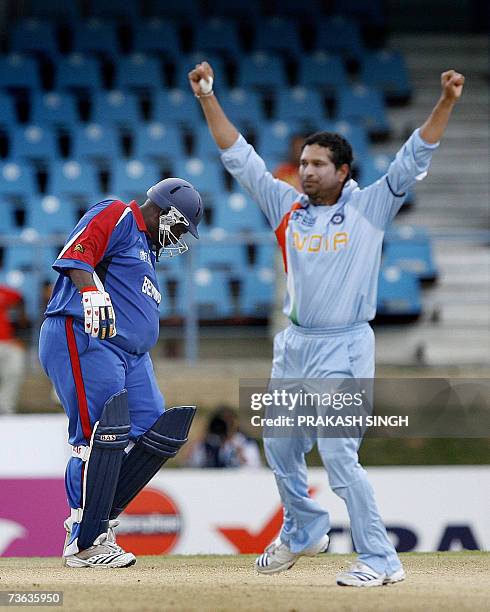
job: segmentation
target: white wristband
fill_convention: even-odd
[[[213,90],[213,77],[209,76],[207,79],[203,78],[200,79],[199,84],[201,90],[201,94],[205,96],[211,94]]]

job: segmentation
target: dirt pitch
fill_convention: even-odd
[[[258,576],[252,568],[253,556],[194,556],[140,557],[136,565],[126,569],[71,569],[61,567],[59,558],[0,558],[0,590],[60,590],[64,592],[64,609],[70,611],[107,610],[156,611],[268,612],[281,611],[355,611],[460,612],[468,610],[475,612],[490,610],[490,553],[468,552],[401,555],[409,578],[402,584],[370,589],[341,588],[335,585],[334,576],[353,556],[330,554],[311,559],[302,558],[290,571],[274,576]]]

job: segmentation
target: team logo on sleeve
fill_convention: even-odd
[[[342,223],[344,220],[344,215],[341,213],[337,213],[335,214],[334,214],[331,220],[332,223],[337,225]]]
[[[84,246],[80,243],[79,243],[74,247],[74,251],[79,252],[83,254],[85,250]]]

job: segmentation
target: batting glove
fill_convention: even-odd
[[[109,294],[98,290],[94,285],[93,287],[87,287],[81,290],[85,322],[85,332],[94,337],[102,340],[116,336],[115,315]]]

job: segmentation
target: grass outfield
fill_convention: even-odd
[[[476,612],[490,609],[490,591],[487,583],[490,570],[490,553],[474,552],[453,552],[449,553],[410,553],[401,555],[408,577],[406,581],[397,585],[368,589],[335,586],[335,574],[353,559],[352,555],[325,554],[313,559],[303,558],[289,571],[275,576],[260,576],[252,569],[253,555],[229,556],[171,556],[140,557],[135,566],[125,569],[72,569],[62,567],[59,558],[0,558],[0,590],[60,590],[64,592],[64,609],[70,611],[105,610],[170,611],[248,611],[356,611],[400,611],[421,612],[470,610]]]

